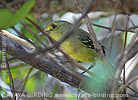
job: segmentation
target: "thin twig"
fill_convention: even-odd
[[[101,42],[99,43],[103,43],[104,40],[108,38],[106,37],[110,35],[111,36],[109,31],[106,35],[105,33],[105,36],[102,36],[102,40],[100,41],[99,39],[97,40]]]
[[[12,68],[20,67],[21,65],[25,65],[27,63],[23,62],[14,62],[16,63],[11,63],[9,66],[10,70]],[[6,70],[8,68],[3,67],[5,68],[1,68],[0,66],[0,70]]]
[[[59,51],[63,53],[63,54],[69,61],[70,62],[76,66],[77,68],[82,69],[82,70],[87,72],[91,75],[93,75],[90,71],[80,65],[75,62],[74,61],[71,57],[70,59],[70,57],[67,53],[63,52],[65,51],[60,48],[58,48]]]
[[[126,62],[127,61],[129,60],[137,54],[138,48],[137,49],[138,45],[138,41],[137,39],[133,46],[128,52],[127,58]],[[122,52],[118,54],[114,61],[115,66],[119,66],[118,65],[123,57],[123,53]],[[119,33],[115,34],[117,33],[114,34],[119,35]]]
[[[30,43],[35,46],[35,44],[31,41],[23,34],[21,33],[13,26],[12,29],[20,36],[26,40]]]
[[[54,44],[53,45],[53,46],[48,48],[47,50],[46,48],[46,51],[56,48],[68,38],[73,32],[76,28],[80,22],[87,14],[91,8],[93,3],[93,0],[91,1],[90,2],[86,8],[87,9],[84,9],[83,13],[82,11],[82,16],[77,20],[75,22],[70,29],[59,41]],[[94,1],[95,1],[96,0],[94,0]]]
[[[110,39],[112,35],[111,33],[108,33],[103,36],[99,36],[97,37],[98,39],[98,41],[103,41],[103,39],[106,39],[104,38],[109,39]],[[114,37],[117,36],[121,35],[123,33],[121,32],[115,32],[114,35]]]
[[[126,31],[125,34],[125,40],[124,44],[123,53],[124,53],[126,47],[127,37],[127,33],[129,32]],[[128,30],[129,24],[129,14],[127,17],[126,26],[126,30],[127,30]],[[123,79],[123,85],[125,85],[125,64],[124,66]],[[124,94],[126,94],[126,89],[124,87]]]
[[[66,58],[77,67],[87,72],[91,75],[92,73],[90,71],[78,64],[73,61],[68,54],[63,51],[61,47],[57,47],[58,50],[62,53],[63,53]],[[56,41],[53,39],[47,34],[34,22],[30,19],[29,18],[25,18],[30,22],[41,32],[47,37],[49,38],[47,39],[49,39],[51,43],[55,43],[56,45]],[[48,50],[52,50],[49,48],[44,49],[46,50],[42,50],[45,52]],[[76,29],[76,26],[75,27]],[[73,26],[73,28],[74,28],[74,27]],[[53,46],[52,47],[53,49]]]
[[[75,75],[74,75],[71,73],[63,69],[58,65],[54,62],[45,57],[41,58],[39,62],[37,64],[33,65],[33,61],[34,63],[38,58],[40,55],[42,51],[42,48],[39,48],[39,50],[31,53],[21,48],[17,48],[16,45],[19,45],[17,46],[22,47],[22,44],[15,42],[17,41],[12,41],[10,38],[6,37],[5,36],[7,43],[6,41],[6,45],[7,53],[11,55],[11,56],[15,56],[19,59],[23,61],[32,66],[32,65],[36,68],[55,77],[62,81],[67,83],[74,87],[78,88],[80,83],[81,83],[82,80],[82,84],[80,88],[81,89],[89,93],[92,93],[92,89],[93,90],[91,86],[90,87],[91,83],[94,83],[95,85],[95,79],[88,77],[77,72],[76,73],[81,76],[81,79],[80,79]],[[2,51],[2,44],[0,41],[0,48]],[[0,38],[1,37],[4,35],[0,34]],[[37,47],[36,49],[38,49]],[[11,51],[12,49],[12,53]],[[84,80],[86,81],[83,81]]]
[[[31,27],[28,27],[22,20],[20,23],[33,35],[37,41],[41,43],[46,49],[48,47],[43,43],[44,42],[40,40],[33,32],[30,28]]]
[[[128,85],[127,88],[128,88],[134,92],[134,93],[138,95],[138,92],[130,87]]]
[[[97,50],[101,50],[101,46],[100,46],[98,41],[97,40],[93,27],[91,25],[91,20],[90,22],[89,18],[87,14],[84,18],[86,22],[86,24],[90,33],[90,36],[93,42],[94,46]],[[76,4],[78,7],[81,13],[83,14],[83,6],[81,5],[81,1],[80,0],[76,0]],[[96,4],[95,1],[96,0],[92,0],[91,5],[93,5],[95,3],[95,5],[91,7],[94,7],[92,8],[91,9],[91,10],[94,9],[97,4],[98,4],[100,0],[96,1]],[[85,10],[85,9],[84,8],[84,10]]]
[[[132,61],[128,66],[126,70],[124,71],[128,72],[126,71],[130,71],[130,73],[133,73],[129,70],[131,66],[132,69],[132,64],[138,65],[137,64],[138,62],[135,63],[136,59],[137,61],[138,55],[136,55]],[[127,80],[127,79],[129,76],[124,79]],[[136,66],[133,67],[133,68],[134,69]]]
[[[128,93],[128,94],[130,97],[129,96],[130,100],[137,100],[138,96],[137,95]]]
[[[38,30],[47,36],[50,41],[54,40],[49,36],[49,35],[44,32],[42,28],[35,23],[35,22],[30,19],[31,18],[26,17],[26,21],[27,19],[31,24],[35,26],[37,30]]]
[[[27,80],[34,76],[40,72],[40,70],[36,70],[34,71],[28,76]],[[26,77],[22,79],[19,84],[21,83],[22,85],[23,83],[24,82]],[[21,91],[20,92],[21,94]],[[22,92],[23,92],[23,91],[22,90]]]
[[[25,80],[25,81],[21,89],[21,96],[22,94],[22,93],[24,89],[27,82],[29,76],[34,67],[33,64],[34,66],[37,62],[38,64],[38,62],[41,58],[42,56],[43,58],[43,54],[41,54],[37,60],[36,58],[36,62],[35,60],[27,75],[24,80]],[[18,100],[21,98],[19,96]]]
[[[129,20],[130,18],[130,21],[135,28],[136,26],[130,16]]]
[[[128,60],[135,56],[137,54],[138,50],[137,46],[138,48],[138,40],[137,40],[131,50],[129,50],[129,55],[128,53],[127,60]]]
[[[15,92],[14,83],[11,72],[9,66],[9,62],[8,64],[6,52],[2,52],[4,53],[4,57],[6,58],[6,65],[8,72],[9,77],[11,85],[11,88],[13,96],[13,100],[14,100],[15,96]]]
[[[111,53],[113,41],[115,29],[116,17],[118,15],[115,15],[113,20],[111,32],[111,41],[109,47],[108,54],[107,58],[109,59]]]
[[[128,82],[123,86],[117,90],[114,94],[115,97],[116,95],[117,94],[123,89],[130,85],[137,80],[138,80],[138,76],[137,76]],[[113,96],[113,98],[114,98],[114,97]]]
[[[38,58],[37,60],[36,58],[36,62],[35,60],[27,75],[24,80],[25,80],[23,85],[21,89],[21,96],[22,94],[22,93],[24,89],[27,82],[29,76],[34,67],[33,64],[34,66],[37,62],[38,64],[38,62],[41,58],[41,56],[42,58],[44,54],[41,54]],[[18,100],[21,98],[19,96]]]
[[[11,58],[7,58],[7,61],[10,61],[18,59],[15,57],[9,57]],[[2,60],[0,60],[0,65],[2,62]]]
[[[106,29],[108,29],[110,32],[112,28],[110,27],[105,26],[93,23],[91,23],[92,25],[98,27]],[[134,33],[134,31],[132,30],[128,30],[115,28],[116,31],[120,31],[124,32],[125,31]],[[138,27],[138,26],[137,25],[137,27]],[[132,26],[132,28],[133,28],[133,27]],[[130,27],[130,29],[131,29],[131,28]]]
[[[33,69],[33,65],[29,70],[28,74],[27,75],[24,80],[24,83],[21,89],[21,93],[22,93],[24,89],[27,82],[28,78],[30,74]],[[18,97],[18,99],[19,99],[19,98]]]
[[[29,49],[27,50],[34,51],[35,49],[34,45],[36,44],[33,45],[28,42],[25,40],[16,36],[5,30],[1,30],[1,35],[7,37],[16,42],[22,44],[25,48],[26,46],[26,50]],[[20,33],[20,32],[19,31],[19,33]]]
[[[120,63],[116,72],[115,78],[113,84],[112,92],[113,94],[116,90],[118,86],[118,81],[123,68],[125,63],[127,60],[127,56],[129,51],[133,46],[138,35],[138,29],[136,29],[136,32],[133,36],[129,44],[125,50],[123,54],[124,55],[120,62]]]

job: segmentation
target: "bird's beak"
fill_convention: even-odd
[[[37,35],[42,36],[45,34],[41,32]],[[51,31],[49,30],[50,31],[45,31],[46,34],[50,34]]]

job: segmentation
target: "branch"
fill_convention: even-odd
[[[90,75],[91,73],[91,72],[85,68],[73,61],[71,57],[70,59],[70,57],[66,52],[65,54],[64,50],[62,50],[61,46],[60,48],[60,43],[64,42],[65,40],[65,38],[66,40],[71,33],[72,33],[73,29],[74,29],[78,26],[75,24],[77,26],[72,27],[69,32],[67,32],[64,36],[66,37],[63,37],[57,42],[53,39],[40,28],[40,26],[39,26],[34,22],[30,19],[29,18],[25,18],[32,24],[37,28],[35,29],[37,29],[45,35],[50,41],[53,45],[52,47],[45,47],[45,50],[42,51],[46,52],[47,50],[51,51],[50,50],[56,47],[71,63],[75,65],[75,67],[79,67],[78,68],[83,70],[89,73]],[[80,21],[82,20],[77,20]]]
[[[18,67],[22,65],[25,65],[26,63],[19,61],[18,62],[12,63],[9,64],[10,69],[13,68]],[[5,68],[1,68],[0,66],[0,70],[6,70],[8,68],[3,67]]]
[[[135,77],[128,82],[117,90],[114,94],[114,96],[118,94],[120,91],[121,93],[121,90],[132,84],[134,82],[138,80],[138,76]]]
[[[42,71],[55,77],[59,79],[60,81],[65,82],[69,84],[74,87],[79,88],[89,93],[94,93],[93,88],[91,88],[92,83],[93,84],[96,84],[95,79],[87,77],[88,76],[81,75],[81,74],[77,72],[74,74],[71,73],[67,71],[62,68],[56,63],[55,62],[48,59],[44,56],[40,58],[40,60],[36,63],[34,65],[34,62],[38,60],[38,59],[42,53],[43,50],[41,48],[37,48],[36,46],[36,48],[32,50],[23,47],[25,46],[20,43],[15,42],[17,41],[11,40],[11,39],[7,37],[2,35],[0,31],[0,50],[4,49],[3,48],[3,43],[2,45],[3,38],[3,36],[6,41],[6,45],[5,43],[6,47],[5,46],[6,50],[6,54],[7,53],[16,58],[20,60],[25,62],[26,63]],[[79,76],[81,77],[76,77]]]
[[[131,59],[133,57],[138,53],[138,39],[134,44],[132,48],[128,51],[127,60],[127,61]]]
[[[112,90],[112,92],[113,94],[116,90],[118,86],[118,84],[117,84],[120,76],[123,68],[127,60],[127,57],[129,52],[135,43],[135,41],[138,35],[138,29],[136,29],[136,32],[133,36],[130,42],[125,50],[122,54],[123,58],[120,60],[118,68],[116,72],[115,79],[113,83],[113,87],[114,86]]]
[[[127,58],[125,63],[137,54],[138,50],[138,40],[137,40],[132,47],[128,52],[128,54],[126,58]],[[113,63],[117,66],[120,62],[122,58],[123,60],[123,53],[122,52],[115,58],[115,62]]]

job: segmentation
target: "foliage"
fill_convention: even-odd
[[[26,17],[34,5],[35,4],[34,0],[30,0],[25,4],[18,10],[14,13],[10,12],[8,9],[4,9],[0,10],[0,29],[7,29],[16,24],[17,22]]]
[[[49,44],[49,40],[47,38],[38,36],[38,34],[40,30],[36,29],[35,25],[34,25],[24,18],[26,17],[30,19],[39,25],[44,28],[50,21],[60,19],[61,19],[64,15],[66,19],[68,15],[65,15],[69,12],[65,13],[66,12],[60,13],[50,14],[46,13],[40,16],[39,13],[29,13],[34,6],[35,4],[35,0],[29,0],[24,4],[19,8],[19,9],[14,12],[8,11],[10,10],[6,8],[0,10],[0,29],[3,29],[12,30],[14,29],[10,27],[17,26],[17,25],[20,27],[16,27],[17,30],[24,35],[29,39],[35,44],[43,48],[44,48],[43,45],[31,34],[33,33],[47,46],[51,46],[51,44]],[[107,89],[109,84],[110,84],[110,78],[114,79],[113,78],[114,73],[110,73],[112,65],[116,68],[118,67],[118,63],[117,65],[113,64],[118,55],[122,52],[124,44],[125,38],[125,32],[122,32],[121,34],[114,37],[111,52],[111,53],[109,57],[110,64],[107,60],[107,62],[98,62],[94,68],[91,71],[93,75],[92,77],[87,73],[85,73],[85,75],[91,77],[90,88],[95,92],[101,93]],[[76,88],[75,89],[72,87],[68,89],[66,85],[58,80],[54,80],[54,82],[51,78],[50,80],[48,74],[45,73],[37,70],[38,69],[33,68],[25,86],[25,87],[24,91],[28,93],[44,92],[48,93],[52,93],[50,99],[55,98],[55,94],[61,94],[63,93],[71,95],[82,93],[85,92]],[[23,86],[25,77],[27,76],[29,71],[32,66],[30,66],[27,64],[22,64],[10,69],[12,74],[12,78],[14,82],[15,87],[17,91],[20,91],[22,86]],[[61,62],[59,63],[59,59],[66,60],[60,53],[59,56],[57,50],[51,50],[50,52],[46,52],[46,56],[51,60],[60,64],[61,66]],[[91,20],[93,23],[105,26],[111,27],[110,23],[112,16],[107,16],[105,17],[100,18],[92,20]],[[106,34],[111,32],[111,29],[109,29],[93,26],[94,30],[98,38],[100,37],[104,37]],[[11,85],[7,70],[0,70],[0,78],[4,81],[6,85],[10,87]],[[100,43],[105,46],[106,52],[106,56],[108,56],[109,50],[110,49],[111,37],[107,38],[102,38],[102,40],[100,40]],[[4,96],[8,96],[10,93],[6,91],[0,82],[0,95],[4,94]],[[127,42],[127,46],[129,44],[132,38],[133,34],[130,32],[128,32]],[[83,20],[80,26],[80,27],[86,31],[88,31],[88,30]],[[19,63],[20,61],[16,59],[9,61],[9,65],[11,65],[14,63]],[[66,97],[66,100],[77,100],[77,97]],[[81,65],[86,68],[89,67],[89,64],[83,63],[78,63]],[[49,81],[50,87],[50,88],[45,89],[45,83],[46,85]],[[29,27],[32,32],[29,31],[21,22],[22,22],[28,27]],[[0,59],[3,59],[3,54],[0,50]],[[58,57],[54,57],[56,56],[51,54],[53,53],[57,53]],[[57,3],[55,7],[56,8],[60,6],[61,5]],[[22,37],[14,30],[17,36]],[[81,74],[82,70],[76,70]],[[11,58],[11,55],[7,55],[8,58]],[[72,13],[74,16],[76,15]],[[72,66],[72,64],[69,65]],[[61,85],[58,84],[60,83]]]

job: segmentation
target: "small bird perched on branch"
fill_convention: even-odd
[[[95,66],[96,62],[96,61],[100,60],[98,58],[97,52],[96,54],[96,49],[95,49],[92,41],[90,37],[89,33],[88,33],[85,31],[77,27],[73,32],[61,45],[65,51],[70,57],[80,62],[87,62],[91,64],[91,65],[88,69],[88,70]],[[53,22],[49,24],[48,24],[45,30],[45,32],[51,36],[51,37],[57,41],[61,39],[63,35],[67,33],[70,29],[72,25],[72,24],[66,21],[62,21],[60,20],[58,21]],[[39,35],[43,35],[43,33],[39,33]],[[103,49],[104,51],[104,48],[102,45]],[[85,73],[85,72],[86,71],[82,72]]]

